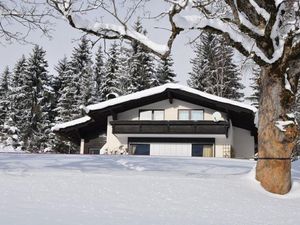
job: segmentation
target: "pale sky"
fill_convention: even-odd
[[[32,32],[28,40],[43,47],[46,51],[47,55],[46,55],[49,65],[49,71],[54,73],[53,67],[57,64],[58,60],[62,59],[65,55],[69,58],[71,55],[73,48],[78,45],[78,39],[81,37],[82,33],[71,27],[65,22],[67,21],[58,21],[52,34],[52,39],[42,36],[39,32]],[[198,31],[193,33],[189,32],[182,33],[175,41],[172,51],[172,55],[174,62],[174,70],[177,76],[176,80],[180,83],[186,85],[186,81],[188,78],[188,74],[191,70],[190,60],[194,55],[191,45],[187,43],[196,36]],[[28,44],[24,45],[17,43],[0,45],[0,72],[2,73],[4,69],[7,65],[12,69],[17,60],[24,54],[26,57],[32,51],[33,45]],[[142,23],[146,25],[150,38],[156,42],[164,44],[167,38],[166,31],[159,29],[148,29],[154,26],[147,20],[143,20]],[[243,82],[246,87],[249,87],[249,75],[243,75]],[[245,92],[248,96],[252,89],[246,88]],[[238,56],[235,61],[240,61]],[[163,23],[159,26],[164,27]],[[93,49],[96,50],[97,46]],[[246,72],[245,74],[250,74]]]

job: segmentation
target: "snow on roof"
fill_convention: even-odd
[[[257,110],[256,108],[250,105],[239,102],[232,100],[226,98],[220,97],[200,91],[186,86],[174,83],[169,83],[164,85],[152,88],[134,93],[116,98],[112,99],[99,103],[86,106],[84,109],[87,113],[93,111],[102,109],[129,101],[134,100],[153,95],[157,94],[162,93],[167,89],[175,89],[184,91],[201,96],[202,97],[216,101],[222,103],[224,103],[232,105],[251,110],[255,113]]]
[[[85,123],[92,120],[92,118],[88,116],[85,116],[74,120],[59,124],[56,124],[55,126],[50,129],[53,131],[60,131],[58,130],[63,129],[69,127],[70,127],[81,124]]]

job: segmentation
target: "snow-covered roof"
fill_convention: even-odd
[[[239,102],[225,98],[216,96],[182,85],[174,83],[169,83],[164,85],[152,88],[134,93],[116,98],[105,101],[100,103],[89,105],[84,108],[87,114],[88,113],[92,111],[103,109],[112,106],[123,103],[128,101],[140,99],[149,96],[157,94],[162,93],[168,89],[180,90],[206,98],[217,102],[224,103],[243,108],[253,111],[254,113],[258,110],[256,108],[250,105]]]
[[[74,120],[59,124],[57,124],[53,127],[50,129],[53,131],[60,131],[58,130],[62,129],[69,127],[72,127],[77,125],[86,123],[87,122],[92,121],[92,118],[88,116],[85,116]]]

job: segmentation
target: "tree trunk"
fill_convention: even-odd
[[[273,193],[282,194],[288,193],[291,187],[291,154],[296,145],[297,131],[297,124],[291,124],[284,127],[285,131],[281,130],[275,125],[277,121],[282,121],[293,120],[286,114],[291,113],[291,109],[295,101],[295,97],[293,93],[285,88],[285,76],[286,66],[277,64],[275,65],[269,65],[262,67],[261,76],[261,94],[259,108],[258,148],[258,160],[256,170],[256,178],[266,190]]]

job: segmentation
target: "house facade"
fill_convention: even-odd
[[[177,84],[167,84],[162,86],[153,88],[128,95],[108,100],[104,102],[88,106],[84,109],[87,115],[82,118],[62,124],[57,125],[52,129],[60,135],[80,145],[80,154],[93,154],[106,153],[111,154],[123,152],[135,155],[189,156],[212,157],[249,158],[254,157],[257,134],[257,130],[254,123],[256,108],[238,102],[215,96],[187,87]]]

